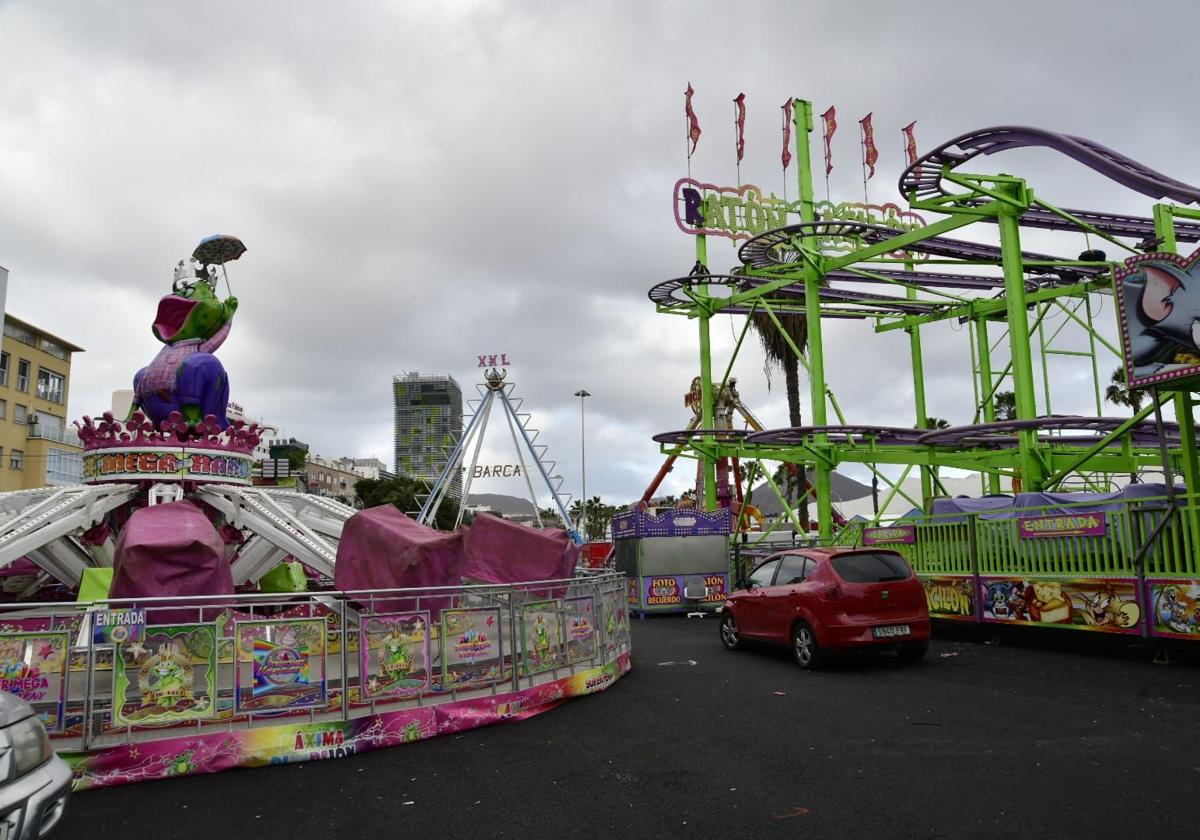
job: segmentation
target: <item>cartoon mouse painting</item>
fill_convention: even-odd
[[[1200,364],[1200,250],[1185,259],[1169,254],[1152,254],[1131,259],[1119,276],[1128,340],[1127,355],[1134,379]]]

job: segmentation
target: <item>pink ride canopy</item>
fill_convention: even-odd
[[[216,596],[233,594],[234,586],[223,540],[200,508],[187,500],[144,507],[134,512],[122,529],[116,545],[113,578],[109,596],[114,599],[178,596]],[[148,617],[149,623],[156,624],[197,620],[196,609],[161,610],[153,608]],[[214,603],[210,597],[205,604]]]
[[[389,503],[357,512],[345,522],[338,547],[334,586],[341,591],[447,586],[460,584],[465,564],[462,533],[447,533],[419,524]],[[390,604],[389,609],[414,609],[414,604]],[[421,598],[420,609],[431,608],[433,603]]]
[[[465,536],[466,562],[465,577],[473,581],[492,583],[513,583],[571,578],[579,558],[579,548],[562,529],[537,530],[486,514],[478,514]]]

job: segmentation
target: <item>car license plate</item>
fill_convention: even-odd
[[[897,625],[874,627],[873,634],[875,638],[887,638],[910,635],[911,631],[909,625]]]

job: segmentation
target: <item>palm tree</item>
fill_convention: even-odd
[[[1007,421],[1016,419],[1016,406],[1015,393],[1011,391],[998,392],[994,396],[994,409],[997,420]]]
[[[1145,393],[1140,390],[1132,390],[1127,387],[1124,368],[1119,366],[1111,374],[1110,383],[1105,392],[1105,401],[1130,408],[1135,414],[1140,410],[1145,398]]]
[[[950,428],[950,422],[946,419],[934,417],[927,417],[924,427],[927,430],[937,430]]]
[[[764,371],[770,388],[770,373],[773,368],[781,368],[784,374],[790,426],[795,427],[803,425],[800,404],[799,360],[788,341],[784,337],[784,331],[798,349],[805,350],[808,336],[807,318],[797,314],[781,314],[777,316],[783,328],[782,333],[768,314],[762,313],[753,315],[753,325],[758,336],[764,353]],[[801,470],[798,475],[789,469],[787,475],[785,497],[792,500],[801,494],[799,515],[802,525],[807,531],[808,522],[807,482]],[[798,494],[796,489],[797,483],[801,486]]]
[[[1124,368],[1119,366],[1111,374],[1110,383],[1105,392],[1105,401],[1130,408],[1135,413],[1139,412],[1145,399],[1145,393],[1140,390],[1129,389],[1127,385]],[[1138,483],[1138,475],[1135,471],[1130,473],[1130,483],[1134,484]]]

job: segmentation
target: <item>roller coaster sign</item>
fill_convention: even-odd
[[[683,178],[675,183],[673,205],[677,224],[681,231],[693,235],[721,236],[734,240],[747,240],[766,231],[789,225],[792,217],[800,217],[800,201],[789,202],[749,184],[738,187],[727,187],[701,182],[691,178]],[[855,222],[906,231],[924,228],[926,223],[920,215],[891,203],[880,205],[845,202],[817,201],[814,205],[815,215],[822,221]],[[862,246],[857,237],[852,236],[820,237],[819,244],[823,250],[850,251]]]

